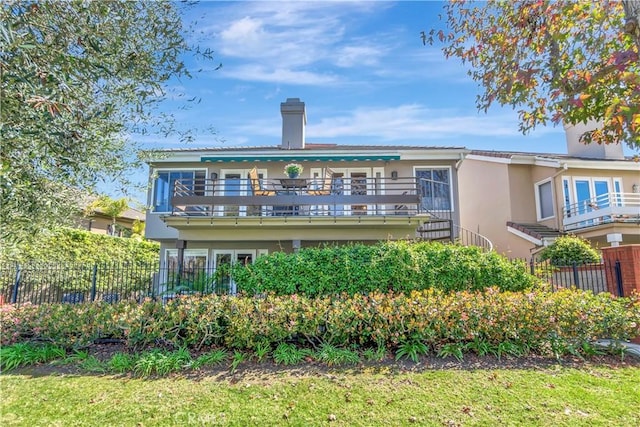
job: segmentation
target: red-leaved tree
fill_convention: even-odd
[[[593,120],[600,123],[599,127],[582,135],[581,141],[585,143],[625,143],[633,149],[640,149],[640,69],[639,65],[640,27],[640,0],[614,1],[552,1],[544,0],[471,2],[464,0],[455,0],[446,4],[441,18],[447,24],[445,29],[432,29],[422,34],[424,44],[441,44],[445,57],[456,57],[470,67],[469,74],[483,89],[477,100],[478,109],[486,111],[493,103],[512,106],[518,111],[521,131],[526,133],[538,125],[563,123],[573,125]]]

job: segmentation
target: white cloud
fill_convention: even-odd
[[[367,137],[390,141],[447,139],[466,135],[489,136],[513,136],[518,135],[517,126],[512,116],[506,116],[489,118],[485,116],[465,114],[445,109],[432,109],[415,104],[394,107],[370,108],[359,108],[347,115],[338,117],[324,117],[319,123],[308,127],[307,134],[311,137],[324,138]]]
[[[245,66],[230,67],[223,75],[240,80],[259,82],[282,83],[297,85],[323,85],[334,84],[340,81],[339,76],[285,68],[270,68],[257,65],[243,65]]]
[[[339,49],[336,53],[336,65],[348,68],[353,67],[372,66],[376,66],[380,63],[380,59],[384,56],[384,50],[373,46],[360,45],[358,46],[346,46]]]
[[[374,67],[379,65],[389,48],[382,40],[382,35],[373,35],[365,39],[351,36],[347,29],[363,18],[362,14],[383,13],[390,3],[366,2],[330,2],[234,2],[225,8],[218,6],[212,25],[201,29],[210,48],[217,52],[223,65],[221,73],[224,77],[245,80],[255,79],[260,82],[275,82],[290,83],[289,76],[304,78],[292,81],[299,84],[334,84],[345,80],[345,76],[327,78],[326,72],[316,71],[327,64],[343,68],[355,68],[362,71],[362,67]]]

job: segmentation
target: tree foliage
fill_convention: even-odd
[[[113,230],[115,233],[115,227],[117,219],[120,216],[129,208],[129,202],[127,198],[114,199],[106,195],[102,195],[91,203],[88,208],[86,213],[91,214],[97,209],[101,211],[104,215],[109,216],[112,220]]]
[[[7,0],[0,7],[0,137],[2,141],[0,186],[2,207],[0,221],[2,236],[8,244],[31,237],[40,230],[68,222],[80,209],[80,199],[92,192],[99,181],[116,182],[126,189],[131,168],[136,165],[138,148],[127,136],[133,133],[143,133],[156,128],[168,133],[173,130],[171,118],[161,116],[157,107],[164,94],[163,86],[171,77],[190,76],[182,60],[184,53],[200,53],[209,58],[209,52],[199,52],[187,43],[177,3],[165,1],[68,1],[44,0],[31,2]]]
[[[600,256],[597,250],[593,248],[587,240],[578,236],[570,235],[566,235],[558,238],[551,244],[543,249],[539,254],[540,260],[550,260],[554,266],[561,266],[570,265],[574,263],[596,263],[600,261]]]
[[[543,0],[470,2],[465,0],[456,0],[445,4],[443,19],[446,23],[446,29],[434,29],[422,34],[423,42],[432,44],[439,42],[446,57],[457,57],[470,67],[469,75],[483,88],[477,99],[478,109],[486,111],[493,103],[518,109],[521,130],[524,134],[539,125],[563,123],[573,125],[593,120],[602,125],[582,135],[581,141],[585,143],[627,143],[631,148],[640,149],[640,68],[638,60],[640,10],[639,1],[557,1]]]

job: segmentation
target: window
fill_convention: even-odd
[[[418,168],[415,172],[422,198],[422,207],[428,210],[435,211],[441,210],[448,211],[452,211],[452,198],[451,185],[450,168],[429,168],[431,169]]]
[[[537,208],[538,220],[542,220],[554,217],[553,201],[553,197],[552,182],[553,181],[549,180],[536,185],[536,196]]]
[[[192,190],[195,195],[204,195],[204,181],[207,173],[203,170],[198,171],[158,171],[154,186],[153,212],[172,212],[171,199],[173,194],[175,183],[178,180],[187,188]]]
[[[208,249],[184,249],[183,267],[183,271],[193,271],[206,269],[208,264]],[[178,249],[166,249],[166,266],[169,271],[178,270],[179,262],[178,256],[179,252]]]
[[[570,217],[571,217],[571,197],[569,179],[567,178],[563,178],[563,192],[564,202],[565,216]]]

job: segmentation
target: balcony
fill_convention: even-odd
[[[252,239],[274,239],[275,230],[279,239],[302,238],[319,240],[384,239],[390,236],[400,237],[415,236],[417,230],[431,217],[423,207],[423,200],[416,178],[350,178],[334,177],[329,187],[322,179],[260,179],[258,183],[248,179],[182,179],[175,182],[171,203],[173,210],[171,214],[163,217],[165,224],[184,232],[192,239],[199,231],[223,240],[232,240],[237,237],[237,233],[251,233]]]
[[[614,226],[636,225],[640,224],[640,193],[607,193],[594,198],[589,199],[567,206],[564,211],[563,218],[563,225],[564,231],[570,231],[600,227],[610,228]]]

